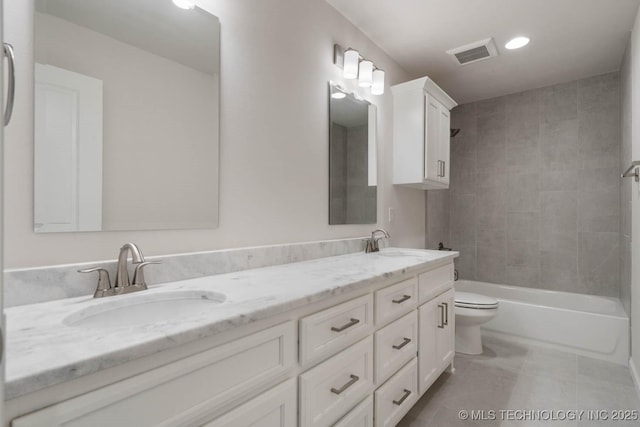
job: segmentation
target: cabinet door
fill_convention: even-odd
[[[440,317],[439,299],[435,298],[419,307],[419,339],[418,362],[418,377],[419,394],[424,394],[437,378],[440,372],[436,347],[437,343],[436,332],[440,325]]]
[[[455,354],[455,320],[454,307],[455,297],[454,290],[452,289],[438,297],[438,318],[443,327],[436,329],[436,344],[438,361],[438,365],[443,368],[451,362]]]
[[[441,130],[440,125],[440,104],[436,99],[429,95],[425,95],[425,158],[424,162],[425,168],[425,179],[435,181],[440,181],[440,176],[439,142]]]
[[[297,394],[296,379],[290,379],[217,419],[211,422],[203,424],[201,427],[295,427],[297,419]]]
[[[373,397],[369,396],[334,425],[332,427],[373,427],[374,407]]]
[[[442,162],[440,178],[440,182],[447,185],[449,184],[450,170],[450,111],[444,106],[440,104],[439,115],[439,124],[440,128],[439,147],[438,146],[439,153],[438,158]]]

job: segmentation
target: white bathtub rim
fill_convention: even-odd
[[[473,286],[476,284],[481,287],[486,287],[501,290],[530,293],[544,294],[549,297],[560,296],[564,298],[600,299],[614,303],[616,309],[616,313],[605,313],[598,311],[592,311],[553,305],[548,305],[516,299],[507,298],[493,294],[488,295],[495,298],[499,301],[507,301],[515,303],[544,307],[548,307],[559,310],[565,310],[569,312],[575,312],[590,313],[613,318],[619,318],[630,319],[625,311],[619,298],[596,295],[575,293],[569,292],[508,285],[462,279],[454,283],[454,289],[456,284],[460,284],[463,286]],[[463,292],[471,292],[485,295],[481,289],[466,288]]]

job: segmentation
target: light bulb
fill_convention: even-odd
[[[359,87],[370,87],[372,83],[373,63],[367,60],[360,61],[358,78],[359,80]]]
[[[359,55],[358,51],[351,49],[346,50],[344,54],[343,77],[347,79],[354,79],[358,77],[358,69]]]
[[[194,9],[196,1],[194,0],[172,0],[174,4],[175,5],[180,8],[183,9],[187,10]]]
[[[375,69],[373,72],[373,77],[371,89],[371,95],[382,95],[384,92],[384,82],[385,72],[380,69]]]
[[[518,49],[525,46],[529,43],[530,39],[527,37],[519,36],[521,37],[515,37],[505,44],[505,48],[512,50],[514,49]]]

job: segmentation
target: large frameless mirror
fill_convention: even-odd
[[[346,224],[375,224],[377,219],[377,167],[376,144],[376,107],[356,94],[349,93],[339,85],[330,82],[329,93],[330,118],[329,129],[329,198],[329,225]]]
[[[35,0],[35,75],[34,228],[36,232],[55,232],[204,228],[215,228],[218,224],[219,87],[220,24],[217,17],[197,7],[189,10],[179,8],[170,0]]]

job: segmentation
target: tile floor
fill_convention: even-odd
[[[519,427],[547,426],[551,427],[622,426],[640,426],[640,402],[628,369],[621,366],[568,353],[530,346],[525,346],[494,338],[484,338],[485,353],[479,356],[455,355],[455,375],[445,372],[397,426],[404,427],[510,426]],[[611,420],[616,414],[615,410],[629,410],[632,417],[637,415],[637,419],[629,421]],[[476,413],[476,420],[462,420],[458,414],[462,411],[484,410]],[[536,421],[521,419],[536,412],[544,417],[552,416],[557,419]],[[609,420],[597,419],[598,411],[605,416]],[[579,420],[581,409],[585,411]]]

